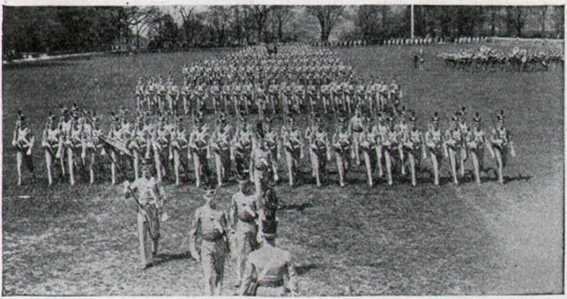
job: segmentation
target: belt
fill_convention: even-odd
[[[265,287],[274,288],[281,287],[285,284],[284,283],[283,279],[273,280],[268,279],[258,280],[258,286],[261,287]]]

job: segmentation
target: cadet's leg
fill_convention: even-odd
[[[456,158],[456,154],[455,150],[451,149],[449,149],[449,158],[450,162],[451,172],[453,178],[453,182],[456,184],[458,184],[457,174],[456,163],[457,163]]]
[[[145,268],[150,265],[152,261],[151,256],[151,239],[149,235],[148,224],[145,220],[144,216],[138,213],[138,236],[139,240],[140,258],[141,266]]]
[[[116,184],[116,178],[117,164],[116,166],[117,160],[117,156],[114,150],[112,150],[110,151],[111,161],[111,182],[113,185]]]
[[[400,145],[398,148],[399,158],[400,156],[400,163],[402,177],[406,175],[405,163],[406,161],[403,149],[404,148]]]
[[[480,177],[480,165],[478,157],[476,151],[471,151],[472,160],[473,166],[474,175],[476,183],[479,185],[481,184]]]
[[[211,255],[211,249],[207,247],[212,246],[210,245],[202,246],[201,253],[201,263],[203,271],[207,295],[214,296],[215,284],[216,277],[214,269],[214,259]]]
[[[52,157],[50,152],[46,148],[45,153],[45,158],[47,171],[48,179],[48,183],[50,187],[53,183],[52,172]]]
[[[416,165],[415,157],[413,153],[409,153],[408,158],[409,165],[410,169],[411,179],[412,186],[416,186],[417,182],[416,181]]]
[[[388,185],[393,185],[392,172],[392,158],[389,150],[385,150],[384,153],[385,162],[386,168],[387,177]]]
[[[342,154],[338,153],[336,155],[336,160],[339,177],[339,183],[341,187],[343,187],[345,186],[344,179],[344,166]]]
[[[23,154],[21,151],[17,151],[16,153],[17,167],[18,185],[19,187],[22,183],[22,170],[23,158]]]
[[[89,181],[91,185],[94,184],[95,176],[94,169],[96,156],[96,152],[94,150],[91,150],[90,154],[89,152]]]
[[[436,153],[432,151],[430,154],[431,159],[432,163],[433,172],[434,176],[434,183],[437,187],[439,184],[439,162]]]
[[[383,153],[382,155],[382,150],[381,146],[377,146],[375,150],[376,150],[376,157],[377,161],[376,162],[377,164],[378,174],[380,178],[383,177],[384,173],[383,172],[382,160]]]
[[[201,163],[199,155],[197,153],[193,153],[194,169],[195,176],[196,180],[196,185],[198,188],[201,184],[201,175],[200,171],[201,167]]]
[[[136,181],[139,177],[139,154],[138,150],[134,150],[133,153],[133,157],[134,173],[134,177]]]
[[[360,154],[359,139],[360,134],[358,133],[354,133],[353,135],[354,143],[353,151],[354,149],[354,156],[351,157],[354,158],[355,158],[356,164],[358,166],[362,165],[361,164]]]
[[[459,166],[460,176],[463,177],[465,176],[465,161],[467,158],[467,152],[465,148],[461,148],[459,158],[460,165]]]
[[[504,183],[503,176],[503,162],[502,153],[500,148],[495,148],[495,156],[497,164],[497,171],[498,181],[501,185],[502,184]]]
[[[176,185],[180,185],[180,176],[181,158],[180,154],[178,150],[174,149],[173,151],[174,169],[175,179],[175,183]]]
[[[368,151],[364,151],[363,154],[364,159],[366,168],[367,174],[368,185],[371,187],[373,186],[372,169],[371,161],[370,157],[370,153]]]
[[[215,165],[216,171],[217,183],[218,187],[221,187],[223,182],[223,169],[222,160],[220,154],[216,153],[215,154]]]
[[[155,150],[154,151],[154,162],[156,170],[156,173],[157,177],[159,183],[160,181],[161,183],[163,174],[162,172],[162,168],[161,164],[160,155],[159,151]]]
[[[67,152],[68,162],[68,167],[70,182],[71,186],[75,184],[74,171],[74,163],[73,159],[74,159],[73,153],[73,149],[70,147],[69,147]]]
[[[221,249],[216,251],[215,258],[215,272],[216,276],[214,288],[214,295],[216,296],[220,296],[222,291],[223,282],[224,276],[224,272],[225,254],[224,249]]]
[[[286,150],[286,159],[288,171],[289,185],[292,186],[294,185],[294,181],[293,174],[294,176],[293,169],[293,158],[290,152]]]
[[[314,174],[316,181],[316,185],[319,187],[321,187],[321,172],[319,168],[320,164],[319,158],[320,160],[321,156],[320,158],[316,153],[313,153],[313,157],[312,166]]]

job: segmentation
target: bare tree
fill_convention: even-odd
[[[272,11],[272,6],[264,5],[254,5],[249,7],[251,15],[255,22],[257,33],[258,42],[265,40],[266,22],[268,19],[271,9]]]
[[[306,8],[308,13],[314,16],[318,19],[321,31],[321,41],[328,41],[329,36],[332,30],[335,26],[343,14],[345,7],[343,6],[309,6]]]
[[[184,42],[188,45],[192,39],[192,28],[190,28],[192,18],[194,17],[195,7],[179,6],[175,6],[175,8],[179,13],[181,17],[182,21],[182,25],[181,25],[183,30]]]
[[[140,39],[141,33],[147,29],[151,22],[156,16],[160,15],[160,10],[156,7],[127,7],[124,12],[125,19],[128,26],[133,29],[136,39],[136,46],[139,50],[140,46]]]
[[[292,20],[293,16],[294,16],[293,7],[291,6],[277,6],[273,8],[272,13],[273,19],[275,24],[274,24],[276,28],[278,40],[282,41],[283,37],[283,27]]]

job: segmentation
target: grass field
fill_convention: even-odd
[[[427,174],[423,174],[417,187],[412,188],[406,180],[389,187],[381,181],[373,189],[366,186],[362,168],[350,173],[347,188],[339,188],[333,163],[328,187],[317,189],[310,179],[294,189],[281,183],[276,189],[285,206],[280,212],[279,245],[293,252],[298,267],[300,295],[427,295],[559,293],[563,292],[563,177],[564,173],[563,70],[558,68],[547,72],[523,73],[486,72],[472,73],[448,69],[433,56],[457,45],[425,47],[425,70],[415,71],[410,56],[417,48],[361,48],[336,50],[364,77],[374,74],[387,79],[397,76],[404,89],[407,106],[416,110],[421,126],[437,110],[445,119],[462,105],[481,113],[486,125],[490,125],[489,114],[503,108],[507,114],[507,124],[514,134],[518,155],[506,170],[507,184],[500,186],[489,176],[480,187],[470,181],[460,186],[449,185],[447,166],[442,169],[442,187],[433,187]],[[144,73],[166,76],[170,71],[180,80],[182,64],[201,58],[222,55],[222,51],[196,52],[106,57],[5,69],[3,81],[3,295],[203,295],[201,267],[187,256],[190,225],[194,210],[204,202],[201,190],[187,184],[181,187],[167,186],[170,220],[163,225],[160,264],[145,271],[138,270],[135,205],[121,196],[119,187],[110,187],[108,180],[91,187],[83,183],[71,188],[65,181],[48,190],[42,153],[36,149],[34,156],[39,179],[32,186],[28,176],[24,187],[16,187],[14,151],[9,147],[17,108],[24,111],[38,136],[49,111],[56,112],[60,104],[80,103],[106,115],[119,106],[133,107],[132,95],[137,77]],[[225,294],[233,294],[234,267],[226,267]],[[222,207],[226,209],[236,184],[221,190]],[[95,104],[94,77],[103,86]],[[20,195],[32,195],[27,200]]]

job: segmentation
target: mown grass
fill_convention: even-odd
[[[404,179],[389,188],[381,181],[373,188],[366,187],[363,169],[355,169],[350,173],[347,188],[338,188],[334,163],[330,163],[331,175],[325,188],[316,188],[310,178],[293,189],[282,183],[276,188],[285,206],[280,213],[279,244],[293,252],[297,262],[302,295],[413,295],[555,293],[562,291],[563,181],[563,75],[560,69],[537,73],[465,72],[448,69],[434,55],[456,45],[424,48],[426,56],[425,70],[413,70],[411,55],[418,49],[411,47],[339,49],[339,53],[364,77],[374,74],[387,78],[397,76],[406,94],[406,105],[416,110],[422,127],[435,110],[445,118],[464,105],[482,114],[486,125],[490,124],[488,115],[505,108],[508,125],[514,134],[519,157],[511,162],[507,170],[508,184],[499,187],[490,176],[480,188],[470,181],[458,187],[448,184],[448,169],[444,165],[442,187],[431,186],[428,173],[420,174],[420,184],[413,189]],[[160,263],[147,271],[138,271],[134,204],[121,198],[120,188],[109,186],[107,177],[95,186],[80,184],[73,188],[63,181],[51,189],[47,187],[41,151],[35,150],[34,157],[39,178],[34,185],[15,187],[14,155],[10,142],[16,111],[22,108],[38,136],[48,111],[56,111],[60,104],[80,103],[106,115],[119,106],[133,107],[132,93],[137,79],[143,73],[166,76],[169,71],[180,80],[182,63],[223,54],[219,52],[196,52],[96,58],[31,67],[5,69],[3,87],[3,169],[4,295],[203,295],[201,268],[187,256],[187,239],[194,209],[203,203],[202,191],[192,186],[167,186],[169,221],[164,224]],[[221,190],[222,207],[227,209],[230,196],[237,188],[234,184]],[[233,292],[233,267],[227,266],[226,295]],[[95,77],[102,87],[96,98],[92,88]],[[308,168],[305,162],[302,166],[307,178]],[[334,121],[329,115],[328,126]],[[31,194],[29,199],[18,197]]]

